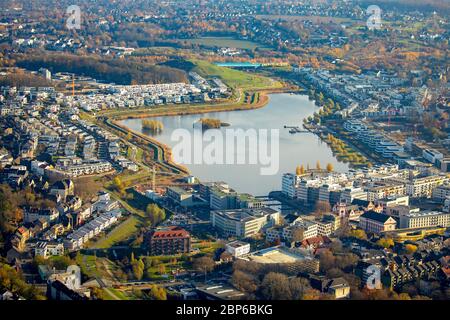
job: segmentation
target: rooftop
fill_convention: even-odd
[[[189,237],[190,235],[187,231],[179,227],[173,226],[169,227],[156,230],[152,235],[152,239],[175,238],[182,238]]]
[[[279,246],[275,246],[277,247],[272,247],[260,250],[261,251],[254,252],[247,257],[246,260],[265,264],[270,264],[293,263],[302,261],[309,258],[305,255],[300,252],[295,251]]]

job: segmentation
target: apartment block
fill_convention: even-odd
[[[431,197],[434,189],[439,186],[449,181],[449,178],[442,176],[429,176],[427,177],[417,178],[410,181],[406,184],[406,191],[409,196],[414,197],[423,197],[427,198]]]
[[[400,228],[413,228],[436,227],[450,227],[450,213],[447,213],[435,211],[419,211],[417,212],[411,212],[404,215],[400,215]]]
[[[189,233],[185,230],[179,227],[171,226],[172,227],[161,228],[156,230],[151,233],[150,238],[149,244],[150,250],[152,255],[172,255],[176,254],[189,253],[191,250],[191,237]]]
[[[280,212],[276,210],[266,207],[261,207],[263,208],[251,209],[220,210],[211,211],[211,218],[210,218],[212,226],[216,228],[227,236],[243,238],[254,236],[265,228],[268,228],[279,224],[280,220]]]

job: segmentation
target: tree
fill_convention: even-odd
[[[296,168],[296,175],[303,175],[305,172],[304,166],[302,165],[298,166]]]
[[[417,249],[418,249],[416,245],[411,244],[407,244],[406,246],[405,244],[405,249],[409,255],[410,254],[411,254],[417,251]]]
[[[136,280],[141,280],[143,277],[144,273],[145,265],[142,259],[135,259],[134,254],[133,252],[131,255],[131,260],[130,262],[132,269],[133,274]]]
[[[326,167],[326,170],[329,172],[333,172],[334,168],[332,164],[330,163],[328,163]]]
[[[152,285],[148,294],[149,298],[153,300],[167,300],[167,293],[165,289],[157,285]]]
[[[162,208],[161,208],[156,204],[149,204],[146,209],[146,213],[152,225],[155,226],[166,218],[165,210]]]
[[[258,286],[258,282],[256,278],[254,276],[247,273],[239,270],[235,270],[233,273],[232,277],[231,282],[236,288],[246,293],[250,293],[252,294],[257,291]]]
[[[302,299],[306,292],[311,288],[307,279],[299,277],[297,277],[289,281],[290,293],[290,295],[292,300],[298,300]]]
[[[367,240],[367,236],[364,230],[360,229],[355,229],[357,230],[351,230],[350,232],[350,236],[355,238],[363,240]]]
[[[21,296],[29,300],[43,300],[46,298],[40,294],[37,288],[33,286],[26,283],[22,277],[23,276],[19,273],[12,267],[6,264],[0,262],[0,291],[8,290]]]
[[[113,180],[113,189],[117,191],[123,196],[125,193],[125,186],[119,177],[116,176]]]
[[[311,288],[306,290],[302,297],[302,300],[319,300],[321,296],[321,295],[320,291]]]
[[[355,267],[357,264],[359,259],[358,258],[355,254],[351,253],[344,253],[346,254],[341,254],[336,256],[336,266],[341,269],[343,270],[350,269],[353,267]]]
[[[331,207],[328,201],[322,201],[320,200],[316,202],[315,207],[315,212],[313,212],[319,216],[320,216],[331,211]]]
[[[291,294],[290,290],[289,281],[286,275],[280,273],[270,272],[264,278],[261,285],[261,294],[263,299],[270,300],[291,300]]]
[[[317,170],[321,170],[321,165],[319,160],[317,160],[316,164],[316,168]]]
[[[194,271],[195,270],[200,272],[204,272],[206,279],[206,274],[209,272],[213,271],[215,267],[215,263],[213,259],[209,256],[204,256],[194,259],[193,264]]]
[[[448,248],[450,248],[450,237],[448,240],[447,238],[444,242],[444,245]]]
[[[334,268],[336,264],[336,260],[333,254],[330,250],[324,250],[320,252],[319,257],[320,264],[320,268],[322,272],[325,272],[332,268]]]
[[[304,229],[302,228],[295,228],[292,234],[292,241],[294,242],[298,242],[303,241],[304,235]]]
[[[382,238],[377,241],[377,244],[387,249],[394,246],[394,242],[392,238]]]
[[[102,289],[97,287],[91,287],[93,288],[89,288],[91,292],[91,295],[94,299],[99,300],[104,300],[104,293]]]

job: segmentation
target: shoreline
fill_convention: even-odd
[[[257,103],[251,104],[244,104],[222,105],[215,106],[213,105],[203,106],[199,105],[188,109],[173,110],[165,108],[160,108],[164,110],[155,109],[144,112],[138,110],[132,111],[128,114],[120,115],[112,115],[111,118],[115,121],[130,119],[137,119],[157,117],[166,116],[175,116],[195,114],[203,114],[213,112],[221,112],[238,111],[258,109],[263,107],[268,104],[270,99],[268,95],[273,93],[271,92],[260,92],[260,99]],[[182,108],[182,105],[176,107]]]
[[[171,147],[154,138],[131,129],[119,123],[119,121],[127,119],[138,119],[163,116],[172,116],[194,114],[203,114],[211,112],[223,112],[236,111],[255,110],[264,107],[269,103],[270,99],[268,90],[260,93],[260,97],[258,102],[254,104],[250,104],[248,107],[244,105],[237,107],[236,106],[228,107],[228,106],[213,110],[208,109],[200,110],[192,110],[181,112],[176,112],[169,110],[161,110],[163,111],[151,115],[145,114],[140,114],[133,117],[129,116],[125,117],[111,117],[106,121],[111,125],[124,131],[126,131],[137,137],[146,141],[155,148],[161,150],[162,155],[162,159],[156,159],[156,161],[164,163],[178,170],[180,174],[190,175],[191,173],[189,169],[183,165],[175,162],[172,157],[172,151]]]
[[[264,107],[270,100],[269,94],[290,93],[299,93],[304,92],[300,89],[295,89],[291,86],[285,86],[287,87],[278,88],[255,90],[245,91],[240,94],[246,93],[251,95],[258,94],[258,101],[254,103],[238,103],[240,102],[232,103],[203,104],[191,105],[175,104],[167,105],[154,109],[148,108],[132,110],[124,110],[122,114],[120,111],[114,111],[102,113],[101,112],[96,116],[103,116],[115,120],[135,119],[156,117],[163,116],[174,116],[190,114],[201,114],[213,112],[220,112],[237,111],[258,109]]]
[[[287,87],[249,91],[245,93],[252,94],[258,94],[258,101],[254,103],[249,103],[222,105],[215,107],[211,105],[194,107],[187,110],[173,110],[167,109],[168,105],[162,110],[150,110],[151,113],[145,112],[141,112],[137,110],[125,115],[97,115],[105,118],[105,124],[125,133],[129,133],[138,138],[142,139],[148,143],[150,148],[157,152],[154,161],[167,166],[174,171],[175,169],[178,173],[186,176],[191,174],[190,170],[186,167],[173,161],[171,147],[161,142],[154,138],[133,130],[119,123],[119,121],[129,119],[139,119],[166,116],[174,116],[198,114],[202,114],[214,112],[246,111],[259,109],[265,107],[270,101],[269,94],[278,94],[285,93],[302,92],[302,90],[295,90],[292,86]]]

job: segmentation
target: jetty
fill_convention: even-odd
[[[298,126],[289,126],[285,125],[284,127],[285,129],[289,129],[289,133],[293,134],[298,133],[309,133],[309,131],[307,130],[303,130]]]

